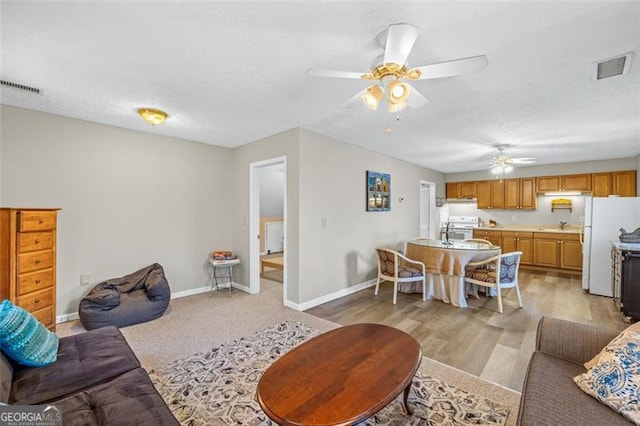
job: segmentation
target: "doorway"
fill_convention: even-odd
[[[265,272],[275,271],[274,276],[263,278],[282,282],[282,290],[283,304],[286,299],[287,289],[287,237],[286,225],[287,221],[286,204],[286,156],[250,163],[250,231],[249,290],[251,294],[261,293],[261,281]]]
[[[420,221],[419,234],[420,238],[435,239],[436,224],[435,219],[436,214],[435,205],[436,207],[435,198],[435,183],[426,181],[420,181],[420,202],[419,213]]]

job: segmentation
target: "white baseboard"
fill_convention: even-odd
[[[79,315],[77,311],[73,313],[61,315],[56,317],[56,323],[61,323],[79,319]]]
[[[346,288],[330,294],[316,298],[300,304],[285,300],[284,305],[292,309],[299,311],[303,311],[311,308],[354,293],[361,290],[374,286],[376,283],[377,279],[371,279],[371,280],[352,286]],[[197,288],[172,293],[171,299],[175,299],[194,295],[209,292],[212,286],[209,285]],[[56,317],[56,323],[60,323],[75,320],[79,318],[79,314],[75,311],[74,313],[64,314]],[[233,282],[233,288],[250,293],[249,287],[244,285]],[[228,284],[219,286],[220,289],[228,288]]]
[[[209,291],[211,287],[210,285],[206,285],[206,286],[196,288],[177,292],[171,294],[171,299],[175,299],[194,295],[204,293]]]
[[[338,291],[324,296],[319,297],[303,303],[297,304],[288,300],[285,300],[285,306],[298,311],[303,311],[345,296],[352,294],[356,292],[376,285],[377,278],[376,278]]]
[[[202,287],[176,292],[171,294],[171,299],[175,299],[199,294],[209,292],[211,288],[210,284]],[[56,317],[56,323],[61,323],[79,319],[79,315],[78,312],[60,315]],[[233,285],[234,288],[248,292],[248,287],[238,284],[234,282]],[[228,288],[228,284],[224,285],[220,285],[219,289]]]

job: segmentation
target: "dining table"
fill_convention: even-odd
[[[421,238],[407,241],[406,245],[405,256],[413,260],[420,261],[425,264],[426,272],[427,289],[426,300],[438,299],[458,307],[467,307],[466,296],[471,291],[477,295],[477,288],[466,286],[464,281],[465,269],[470,262],[481,261],[500,254],[502,249],[498,246],[477,242],[469,242],[454,240],[440,240]],[[418,282],[399,283],[399,291],[407,293],[422,292],[422,285]]]

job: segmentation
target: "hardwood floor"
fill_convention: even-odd
[[[374,296],[374,286],[350,295],[307,310],[309,314],[336,322],[343,325],[366,322],[386,324],[403,330],[415,337],[421,344],[424,356],[434,359],[472,374],[515,390],[521,391],[530,356],[534,349],[537,324],[541,316],[552,316],[585,323],[598,324],[621,330],[626,327],[611,298],[590,295],[581,290],[581,277],[562,273],[521,270],[519,275],[524,307],[519,309],[515,293],[512,289],[503,293],[504,314],[498,314],[496,298],[488,298],[481,294],[479,299],[468,298],[469,308],[458,308],[437,300],[423,302],[420,294],[409,294],[399,293],[396,306],[392,304],[392,283],[382,283],[379,296]]]

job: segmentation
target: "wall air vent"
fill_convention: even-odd
[[[633,53],[631,52],[624,55],[597,62],[594,65],[593,76],[594,80],[599,80],[603,79],[628,73],[630,68]]]
[[[16,83],[4,80],[0,80],[0,85],[4,87],[8,87],[19,90],[27,91],[36,94],[41,94],[41,90],[37,88],[32,87]]]

